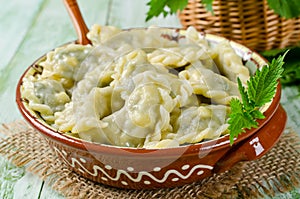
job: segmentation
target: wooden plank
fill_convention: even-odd
[[[27,27],[31,30],[27,31],[22,27],[22,31],[11,30],[16,34],[8,34],[5,39],[6,41],[16,40],[15,46],[10,46],[9,51],[12,54],[4,54],[9,63],[5,65],[1,73],[2,75],[0,79],[0,102],[1,106],[0,119],[0,123],[10,122],[16,119],[21,118],[14,102],[15,97],[14,93],[18,78],[23,72],[32,62],[43,54],[57,46],[77,38],[71,22],[62,2],[63,1],[56,1],[46,0],[41,4],[36,4],[36,0],[30,0],[32,1],[27,1],[22,4],[21,1],[15,2],[27,6],[23,6],[24,11],[28,13],[28,10],[38,10],[28,23],[32,27]],[[12,198],[12,194],[14,194],[14,198],[18,199],[23,198],[28,198],[32,199],[39,198],[40,193],[43,198],[49,198],[50,188],[46,186],[42,186],[43,182],[38,177],[28,173],[16,183],[14,191],[11,190],[15,183],[16,182],[9,179],[9,173],[3,173],[6,181],[1,178],[0,183],[6,188],[0,189],[0,196],[6,196],[1,198]],[[82,4],[82,9],[85,14],[86,19],[94,23],[94,21],[104,23],[106,19],[109,1],[105,0],[100,1],[96,6],[92,0],[84,1],[83,0],[78,2]],[[15,16],[14,21],[22,21],[22,23],[17,23],[18,25],[23,23],[22,14]],[[5,7],[6,13],[10,12],[14,13],[14,6]],[[87,12],[92,9],[100,12]],[[20,40],[16,39],[20,32]],[[11,23],[10,19],[4,19]],[[54,191],[54,195],[53,198],[57,198]],[[1,164],[0,169],[4,168]],[[42,187],[45,191],[41,192]]]
[[[0,64],[0,92],[2,91],[1,87],[6,85],[5,80],[6,82],[7,76],[7,66],[12,58],[24,39],[24,38],[31,26],[34,18],[36,16],[43,4],[44,0],[40,0],[22,1],[10,1],[0,0],[0,5],[6,5],[0,7],[0,47],[1,45],[0,51],[0,55],[1,59]],[[5,117],[1,110],[0,117],[0,122],[2,122]],[[5,97],[0,94],[1,99]],[[18,23],[21,19],[22,23]],[[32,12],[28,12],[29,9]],[[11,89],[10,92],[14,92]],[[6,104],[3,105],[6,106]]]
[[[0,0],[0,5],[6,5],[4,6],[0,6],[0,55],[1,59],[0,64],[0,80],[3,73],[2,70],[9,62],[18,48],[20,44],[23,40],[25,36],[31,25],[32,21],[34,17],[41,7],[44,0],[19,1],[12,1]],[[22,23],[19,22],[20,19],[22,19]]]
[[[17,181],[24,175],[24,170],[23,168],[19,168],[15,166],[7,160],[4,158],[0,156],[0,198],[3,199],[13,198],[14,192],[14,186]]]
[[[60,194],[52,189],[46,184],[45,184],[40,194],[40,195],[39,199],[63,199],[64,197]]]
[[[157,17],[159,18],[154,18],[147,22],[145,22],[146,16],[147,10],[148,12],[148,8],[146,5],[149,0],[126,0],[128,1],[120,0],[112,0],[111,8],[108,22],[110,26],[111,25],[116,26],[122,28],[147,27],[147,26],[154,25],[165,27],[181,27],[181,25],[177,16],[175,15],[169,16],[165,18],[161,16]]]
[[[96,0],[98,1],[90,0],[78,0],[78,4],[81,10],[83,16],[88,27],[90,27],[94,24],[105,24],[107,20],[110,4],[112,0]]]
[[[287,86],[289,87],[284,87],[282,90],[281,103],[286,111],[288,115],[288,121],[287,126],[292,127],[300,136],[300,122],[299,117],[300,119],[300,95],[299,91],[298,86]]]
[[[12,121],[13,119],[20,118],[14,104],[14,90],[18,76],[24,71],[25,67],[33,62],[37,57],[60,44],[67,42],[76,38],[75,32],[62,4],[62,1],[57,1],[45,0],[45,4],[38,8],[32,2],[38,0],[30,0],[23,3],[32,5],[31,10],[35,9],[39,11],[37,16],[31,21],[33,22],[29,32],[23,32],[25,39],[17,40],[14,49],[9,51],[5,56],[13,56],[13,58],[7,58],[10,64],[6,64],[2,72],[7,75],[3,82],[0,77],[0,85],[4,85],[0,91],[0,102],[1,106],[0,117],[0,122]],[[154,19],[146,23],[144,17],[147,10],[146,3],[149,0],[112,0],[110,9],[111,13],[106,21],[107,11],[110,1],[108,0],[95,1],[89,0],[78,0],[84,15],[89,26],[95,23],[104,24],[107,22],[111,25],[115,25],[122,28],[137,27],[145,27],[153,24],[161,26],[181,27],[176,16],[169,17],[165,19],[159,18]],[[63,198],[48,186],[44,184],[34,175],[28,173],[16,184],[13,197],[17,199],[22,198],[43,198],[47,199],[52,198]],[[4,181],[0,177],[0,198],[11,198],[12,191],[7,187],[15,184],[12,180]],[[292,106],[290,101],[290,96],[295,96],[294,89],[290,90],[286,90],[287,94],[283,94],[287,97],[284,104],[289,114],[296,111],[292,109],[300,110],[299,106]],[[296,122],[299,117],[299,110],[292,121]],[[7,36],[8,41],[15,37],[12,34],[11,37]],[[0,0],[1,3],[8,4],[5,0]],[[23,24],[22,16],[18,16],[18,20],[22,20]],[[5,193],[10,193],[10,195],[1,195]],[[5,168],[0,164],[0,169]],[[0,159],[0,163],[5,162]],[[5,173],[5,178],[9,172]],[[0,25],[0,33],[2,29]],[[3,189],[1,186],[6,186]]]
[[[44,0],[18,1],[10,1],[0,0],[0,5],[6,5],[0,7],[0,49],[1,60],[0,65],[0,85],[3,85],[7,77],[6,68],[12,58],[19,47],[22,43],[27,33],[31,27],[33,20],[39,11],[43,4]],[[19,168],[12,165],[9,161],[2,157],[0,157],[0,198],[13,198],[15,193],[14,188],[16,183],[24,174],[24,168]],[[4,117],[1,110],[0,118],[1,122]],[[13,93],[12,89],[10,92]]]
[[[13,198],[16,199],[38,199],[41,191],[41,189],[43,186],[43,181],[40,180],[37,176],[27,172],[21,179],[17,181],[14,187],[14,193]]]
[[[46,0],[35,19],[33,25],[10,62],[3,70],[2,74],[4,74],[0,80],[0,123],[12,121],[21,117],[14,103],[15,97],[14,93],[18,79],[27,67],[35,61],[39,57],[50,50],[62,44],[76,39],[76,35],[70,19],[67,13],[62,1],[54,1]],[[86,18],[93,23],[96,21],[100,23],[105,23],[106,19],[109,1],[105,0],[97,1],[99,3],[95,4],[92,0],[87,0],[85,1],[81,0],[82,9],[85,13]],[[89,10],[96,10],[90,13]]]

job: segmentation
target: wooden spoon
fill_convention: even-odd
[[[64,3],[71,18],[73,24],[75,28],[78,38],[77,42],[76,43],[84,45],[89,44],[91,43],[89,39],[87,38],[87,34],[89,31],[82,16],[76,0],[64,0]]]

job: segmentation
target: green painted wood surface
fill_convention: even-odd
[[[1,47],[0,50],[1,59],[0,63],[1,77],[2,80],[5,71],[3,71],[5,67],[9,63],[11,59],[14,55],[19,46],[22,42],[27,32],[30,28],[35,17],[41,6],[42,6],[43,0],[32,0],[27,2],[25,1],[12,1],[0,0],[0,7],[0,45]],[[22,19],[22,23],[17,23],[13,20],[18,18],[18,20]]]
[[[42,191],[43,185],[44,183],[36,176],[28,172],[29,173],[25,173],[25,175],[16,182],[14,186],[13,198],[18,199],[24,199],[39,198],[40,192]]]
[[[28,1],[16,0],[10,1],[0,0],[0,107],[0,123],[10,122],[21,118],[15,104],[15,88],[19,77],[28,66],[39,57],[50,50],[62,44],[76,39],[76,35],[68,15],[61,0],[26,0]],[[79,4],[88,27],[95,23],[117,26],[121,28],[143,27],[154,25],[169,27],[181,27],[177,16],[170,16],[166,18],[160,17],[154,19],[146,23],[144,20],[146,15],[147,9],[146,4],[149,0],[77,0]],[[12,198],[17,199],[59,199],[63,197],[54,191],[44,182],[40,180],[37,176],[24,172],[24,168],[18,168],[2,157],[0,157],[0,199],[4,198],[8,199]],[[300,132],[299,128],[300,124],[299,119],[300,114],[299,89],[292,87],[288,87],[283,89],[282,97],[281,101],[289,115],[288,125]],[[300,197],[299,191],[295,190],[290,193],[279,195],[275,198],[285,199],[290,198]]]
[[[152,25],[157,25],[165,27],[181,27],[181,26],[178,19],[176,15],[165,17],[167,18],[159,17],[154,19],[148,22],[145,22],[146,15],[148,7],[147,8],[146,3],[150,0],[132,0],[128,1],[128,0],[124,1],[120,0],[112,0],[109,18],[108,19],[108,24],[122,28],[142,27],[146,27]]]
[[[1,199],[8,198],[12,198],[14,194],[15,190],[14,192],[15,183],[24,175],[24,169],[22,168],[18,168],[11,163],[7,161],[2,157],[0,157],[0,197]]]

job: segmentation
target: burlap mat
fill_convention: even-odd
[[[273,196],[279,192],[286,192],[300,186],[300,139],[297,134],[288,128],[277,145],[267,154],[257,161],[247,162],[238,164],[229,171],[218,175],[215,175],[202,181],[180,187],[167,189],[145,190],[128,190],[118,189],[106,186],[87,180],[68,170],[66,166],[56,158],[52,150],[49,150],[47,143],[37,132],[22,121],[18,121],[8,125],[3,125],[0,131],[6,135],[5,139],[0,140],[0,154],[9,158],[12,162],[18,166],[26,166],[27,170],[39,176],[49,184],[52,188],[68,198],[149,198],[257,198],[265,196]]]

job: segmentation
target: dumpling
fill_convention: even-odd
[[[42,117],[47,121],[51,123],[54,121],[54,113],[58,111],[62,111],[64,109],[64,105],[70,101],[70,97],[68,96],[60,82],[51,79],[47,80],[37,78],[38,79],[25,79],[24,78],[22,96],[29,100],[29,107],[33,110],[39,112]]]
[[[169,114],[172,110],[176,104],[175,100],[169,95],[169,91],[154,84],[149,84],[141,87],[137,87],[131,94],[123,107],[119,111],[115,112],[107,117],[103,118],[102,122],[106,122],[111,124],[101,130],[109,137],[116,134],[109,129],[113,126],[114,130],[115,131],[119,132],[117,137],[109,138],[111,144],[124,146],[125,142],[129,146],[135,145],[136,140],[134,138],[141,140],[161,140],[161,132],[171,128],[170,123],[170,116]],[[132,138],[129,140],[123,140],[124,137],[128,138],[129,135]],[[145,142],[142,142],[138,145],[143,146]],[[126,134],[128,136],[122,136],[122,134]],[[130,141],[131,139],[133,143]]]
[[[121,32],[121,29],[117,28],[113,26],[101,26],[97,24],[96,24],[92,26],[88,34],[87,35],[88,39],[92,42],[93,46],[96,46],[103,43],[115,35]]]
[[[194,95],[193,97],[193,90],[189,83],[183,79],[179,79],[176,75],[170,73],[166,68],[152,65],[147,61],[147,55],[142,50],[138,50],[132,52],[118,62],[116,66],[116,72],[113,76],[114,81],[112,82],[111,86],[114,86],[114,89],[123,90],[121,94],[125,101],[136,86],[141,86],[151,84],[155,84],[159,87],[163,87],[169,90],[170,94],[174,96],[179,106],[184,106],[188,104],[193,104],[198,103]],[[125,59],[129,59],[128,61]]]
[[[244,84],[249,77],[249,72],[228,42],[222,42],[215,46],[197,32],[195,28],[191,27],[183,34],[177,30],[151,28],[123,31],[115,27],[94,25],[88,35],[93,45],[84,45],[70,44],[48,53],[46,59],[40,63],[42,71],[36,75],[25,78],[22,87],[22,95],[28,102],[31,109],[40,113],[47,123],[53,127],[65,133],[87,141],[118,146],[152,148],[161,148],[176,147],[184,144],[200,142],[204,140],[217,138],[228,132],[227,120],[230,108],[228,104],[232,98],[241,98],[236,80],[239,76]]]
[[[58,48],[53,51],[48,53],[45,61],[39,64],[43,67],[43,71],[41,77],[45,79],[52,79],[58,81],[62,84],[65,89],[71,89],[74,84],[74,76],[75,72],[80,66],[82,62],[88,55],[91,51],[93,47],[89,46],[84,46],[75,44],[71,44],[64,47]]]
[[[105,117],[100,121],[93,123],[97,125],[89,125],[89,129],[80,128],[78,132],[80,137],[91,141],[115,145],[121,146],[140,147],[144,146],[145,140],[161,140],[161,131],[171,128],[169,121],[169,113],[177,103],[169,96],[169,92],[161,88],[154,84],[150,84],[145,86],[136,88],[131,94],[123,107],[119,110]]]
[[[179,77],[188,81],[193,88],[195,94],[204,96],[211,99],[213,103],[214,102],[225,105],[228,105],[230,100],[233,98],[239,98],[240,94],[239,93],[237,84],[229,80],[225,77],[201,66],[197,65],[198,66],[190,66],[185,70],[184,70],[179,73]]]
[[[206,53],[205,49],[202,49],[198,46],[178,46],[180,47],[166,48],[161,48],[156,50],[151,53],[148,54],[148,59],[151,64],[153,64],[167,66],[174,68],[185,66],[196,61],[210,59],[209,55]]]
[[[229,112],[229,107],[222,105],[202,105],[198,107],[190,107],[183,109],[175,124],[174,129],[175,134],[174,139],[178,140],[179,144],[190,143],[194,143],[202,141],[204,139],[213,139],[219,137],[227,131],[228,125],[226,122]]]
[[[214,60],[220,71],[222,75],[223,73],[230,80],[234,82],[237,82],[237,77],[239,77],[244,85],[246,85],[246,83],[249,78],[249,71],[247,67],[243,65],[242,60],[236,53],[227,40],[224,40],[214,47],[213,50],[215,54]]]
[[[200,46],[207,51],[210,51],[210,48],[208,42],[205,38],[204,34],[202,35],[197,31],[195,27],[191,26],[187,28],[185,35],[187,40],[188,40],[187,43],[189,43],[191,41]]]

